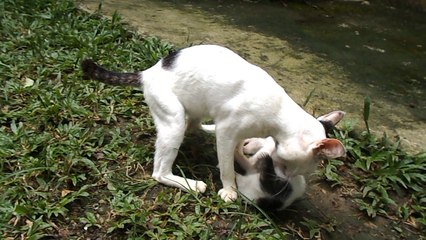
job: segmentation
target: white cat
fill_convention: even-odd
[[[303,196],[307,186],[304,175],[289,176],[285,175],[285,169],[281,169],[279,159],[274,160],[271,156],[276,148],[276,143],[272,137],[267,138],[253,138],[247,139],[235,149],[236,175],[236,182],[238,191],[251,201],[255,203],[261,208],[265,210],[281,210],[287,207],[297,199]],[[345,113],[341,111],[335,111],[326,115],[317,118],[323,125],[325,131],[330,133],[334,127],[343,117]],[[250,157],[245,156],[250,155]]]
[[[90,60],[82,61],[82,67],[85,77],[113,84],[123,84],[142,87],[146,102],[149,107],[157,129],[156,149],[154,159],[153,178],[164,184],[198,192],[204,192],[207,186],[204,182],[183,178],[172,173],[172,166],[184,136],[186,128],[200,127],[200,122],[205,118],[212,118],[216,125],[215,129],[220,175],[223,186],[219,191],[220,197],[227,202],[237,198],[234,167],[234,152],[238,143],[247,138],[272,136],[277,142],[276,150],[271,155],[286,167],[285,174],[290,177],[306,173],[319,159],[339,157],[345,155],[345,149],[338,140],[326,138],[323,128],[319,122],[297,105],[273,79],[262,69],[248,62],[227,48],[213,45],[199,45],[183,49],[170,54],[149,69],[136,73],[116,73],[105,70]]]

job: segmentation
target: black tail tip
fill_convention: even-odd
[[[81,62],[81,66],[84,72],[89,71],[87,70],[93,69],[97,67],[97,65],[93,60],[89,59],[85,59]]]
[[[93,60],[89,59],[86,59],[81,62],[81,66],[84,76],[85,79],[90,79],[90,77],[98,66],[97,65]]]

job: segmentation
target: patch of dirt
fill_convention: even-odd
[[[326,183],[319,179],[314,179],[311,183],[305,198],[297,202],[287,210],[276,215],[277,220],[282,216],[287,216],[290,212],[294,222],[298,222],[293,217],[299,218],[301,222],[303,218],[317,221],[325,227],[321,231],[323,239],[334,239],[338,240],[343,239],[359,240],[378,239],[418,239],[418,235],[414,234],[407,226],[397,225],[405,229],[403,236],[391,228],[397,223],[385,218],[378,216],[373,220],[368,218],[358,210],[356,205],[352,202],[352,198],[347,194],[348,189],[343,190],[342,188],[332,188]]]

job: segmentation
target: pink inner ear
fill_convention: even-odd
[[[327,158],[332,158],[345,157],[346,155],[346,150],[342,143],[339,140],[331,138],[327,138],[322,140],[321,140],[316,143],[316,147],[314,149],[314,153],[315,151],[317,155],[320,155]]]

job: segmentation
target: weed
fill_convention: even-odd
[[[364,103],[363,118],[366,128],[368,135],[371,135],[369,124],[369,117],[370,113],[371,101],[370,97],[366,96],[364,99]]]
[[[378,214],[394,219],[400,217],[408,224],[417,228],[425,228],[426,213],[424,205],[426,197],[425,192],[426,177],[424,173],[426,169],[426,154],[422,153],[411,155],[403,151],[398,140],[392,141],[385,135],[381,138],[376,137],[370,133],[368,122],[370,107],[370,100],[366,97],[364,107],[364,120],[367,130],[358,137],[351,137],[352,128],[347,125],[341,129],[335,131],[335,136],[343,142],[347,149],[348,157],[345,161],[335,160],[327,161],[320,173],[326,180],[331,181],[333,186],[343,184],[343,179],[342,172],[339,168],[344,167],[346,172],[350,173],[351,177],[350,181],[354,182],[358,187],[357,192],[354,196],[354,202],[358,204],[360,210],[365,211],[367,215],[373,218]]]
[[[311,90],[308,95],[305,99],[304,104],[303,102],[302,107],[306,107],[309,102],[314,95],[316,89],[315,88]]]
[[[300,223],[303,225],[308,229],[309,237],[309,239],[322,239],[321,230],[328,232],[330,232],[334,231],[334,226],[337,224],[333,222],[328,224],[319,223],[316,221],[311,219],[303,218],[303,221]]]

